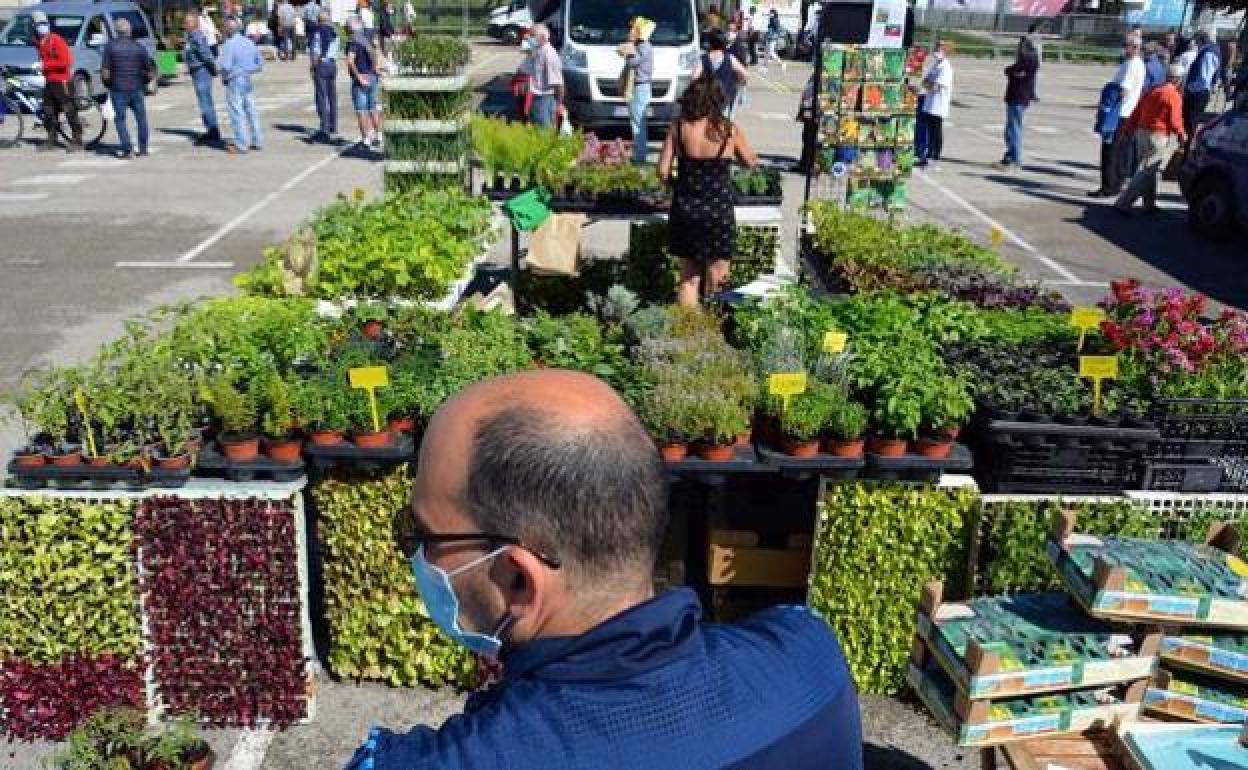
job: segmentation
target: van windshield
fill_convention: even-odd
[[[35,35],[32,17],[28,14],[23,14],[15,17],[5,29],[0,34],[0,46],[26,47],[35,46]],[[83,16],[73,16],[49,14],[49,22],[52,30],[61,36],[71,47],[75,44],[84,21]]]
[[[694,27],[693,4],[688,0],[569,0],[568,26],[572,41],[581,44],[601,44],[616,45],[628,39],[630,23],[637,15],[655,21],[656,27],[650,41],[657,46],[686,45],[694,41]]]

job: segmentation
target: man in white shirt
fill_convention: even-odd
[[[1134,138],[1119,130],[1111,148],[1102,152],[1102,177],[1105,183],[1101,188],[1090,193],[1089,197],[1118,197],[1125,181],[1134,176],[1138,162]],[[1140,55],[1141,43],[1134,37],[1128,37],[1125,44],[1125,56],[1112,81],[1120,88],[1119,127],[1125,125],[1139,103],[1147,75],[1147,69]]]
[[[924,96],[918,117],[924,124],[927,140],[924,155],[917,159],[917,165],[922,168],[940,159],[943,147],[943,122],[950,112],[954,75],[952,64],[947,58],[946,44],[942,41],[937,43],[932,55],[932,63],[922,81]]]
[[[199,31],[202,32],[208,43],[214,57],[220,55],[219,44],[220,46],[220,36],[212,19],[208,7],[201,7],[200,14]]]

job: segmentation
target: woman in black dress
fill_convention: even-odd
[[[733,159],[737,159],[750,168],[757,166],[758,158],[747,142],[742,131],[724,116],[724,92],[715,77],[701,76],[692,82],[681,99],[681,117],[672,125],[665,142],[660,160],[659,173],[664,182],[672,179],[674,162],[677,167],[674,197],[669,218],[669,248],[672,255],[683,258],[678,297],[681,306],[697,306],[701,289],[708,295],[720,290],[728,275],[735,248],[734,196],[731,175]]]

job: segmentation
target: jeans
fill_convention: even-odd
[[[355,113],[368,113],[380,109],[377,101],[378,77],[375,73],[367,76],[369,80],[369,86],[361,86],[357,80],[353,80],[351,88],[352,101]]]
[[[115,125],[122,151],[127,154],[132,153],[133,147],[127,125],[126,110],[128,109],[134,112],[138,135],[138,148],[140,153],[146,153],[148,149],[149,137],[149,128],[146,114],[144,93],[140,88],[130,92],[110,91],[110,99],[113,106]]]
[[[651,99],[652,89],[651,83],[635,83],[631,101],[629,105],[629,116],[633,139],[632,161],[636,164],[646,163],[648,147],[648,131],[647,108]]]
[[[213,97],[213,89],[214,77],[205,70],[199,70],[192,74],[192,81],[202,121],[207,131],[215,135],[219,133],[219,129]]]
[[[1156,208],[1157,185],[1158,175],[1163,172],[1171,157],[1178,147],[1177,138],[1171,134],[1137,131],[1134,138],[1141,161],[1140,168],[1114,204],[1121,209],[1129,209],[1138,197],[1143,197],[1147,209]]]
[[[337,97],[335,85],[336,77],[336,64],[330,61],[320,63],[313,72],[316,109],[319,119],[321,133],[329,135],[337,134]]]
[[[1023,154],[1023,119],[1027,107],[1021,104],[1007,103],[1007,122],[1005,128],[1005,137],[1006,149],[1003,161],[1008,164],[1019,165]]]
[[[1182,107],[1184,127],[1187,136],[1192,136],[1196,127],[1202,119],[1212,95],[1209,91],[1201,92],[1185,91],[1182,96]]]
[[[295,29],[292,27],[282,27],[281,32],[280,49],[286,59],[293,61],[296,56],[295,35]]]
[[[239,150],[245,150],[249,147],[260,150],[263,142],[262,132],[256,106],[252,82],[248,76],[238,76],[227,83],[226,91],[234,144]],[[250,142],[243,140],[248,127],[250,131]]]
[[[929,160],[935,161],[939,160],[943,151],[943,117],[922,111],[919,115],[919,120],[923,123],[925,136],[924,155],[915,157],[922,161]]]
[[[557,101],[554,94],[533,95],[530,111],[530,120],[535,125],[548,128],[556,128],[555,122],[557,107]]]
[[[81,144],[82,138],[82,127],[77,112],[77,106],[69,85],[64,82],[49,82],[45,85],[43,97],[44,125],[48,133],[49,142],[53,144],[59,143],[58,133],[59,113],[64,112],[70,125],[75,143]]]

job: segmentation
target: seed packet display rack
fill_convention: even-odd
[[[818,125],[817,159],[807,178],[806,199],[815,197],[837,201],[851,207],[896,212],[908,206],[910,176],[915,161],[916,97],[906,82],[914,61],[903,48],[873,48],[820,42],[818,49],[813,107]]]
[[[439,119],[412,119],[388,117],[384,122],[385,150],[384,174],[387,188],[400,187],[408,180],[442,179],[446,181],[458,180],[463,185],[468,178],[467,150],[470,143],[468,123],[468,101],[464,101],[464,108],[458,114]],[[468,75],[462,70],[452,75],[430,75],[404,71],[382,79],[381,87],[386,94],[449,95],[464,92],[469,86]],[[414,153],[409,146],[414,144],[418,148]]]

